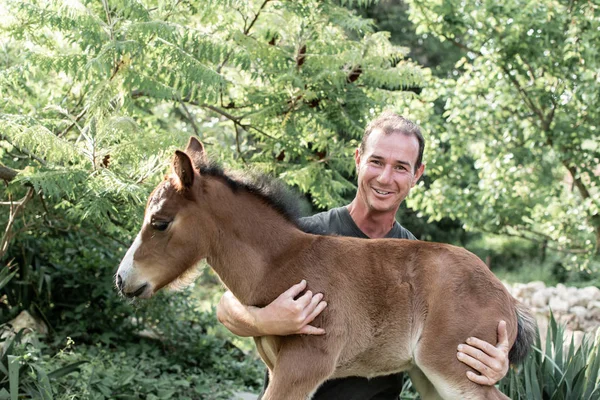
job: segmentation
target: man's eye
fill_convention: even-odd
[[[171,221],[161,220],[152,220],[151,223],[152,228],[159,231],[165,231],[168,227]]]

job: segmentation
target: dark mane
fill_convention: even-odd
[[[282,182],[270,176],[254,171],[242,173],[235,177],[229,176],[217,162],[212,161],[195,165],[199,170],[201,175],[205,175],[219,178],[223,180],[234,193],[244,191],[252,194],[258,197],[288,220],[298,227],[301,215],[298,196]]]

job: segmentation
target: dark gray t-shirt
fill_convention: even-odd
[[[367,239],[369,238],[365,233],[361,231],[352,218],[347,207],[339,207],[326,212],[319,213],[309,217],[302,218],[300,221],[300,226],[302,230],[308,233],[323,235],[334,235],[354,237]],[[395,221],[391,230],[386,234],[385,238],[409,239],[416,240],[414,235]]]
[[[353,377],[329,380],[319,387],[311,400],[397,400],[407,378],[403,373],[372,378]],[[347,236],[368,239],[368,236],[363,233],[355,223],[346,207],[340,207],[321,213],[300,220],[300,226],[305,232],[314,234]],[[390,231],[385,237],[390,238],[409,239],[416,240],[415,236],[396,221]],[[265,382],[265,389],[268,383],[268,376]]]

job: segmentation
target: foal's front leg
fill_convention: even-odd
[[[302,342],[299,337],[291,340],[283,345],[278,355],[276,364],[270,375],[269,383],[262,400],[305,400],[310,399],[319,386],[334,373],[339,352],[332,349],[315,348]]]

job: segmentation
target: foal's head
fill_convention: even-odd
[[[196,138],[191,138],[185,152],[177,151],[173,160],[170,174],[158,185],[149,197],[141,230],[119,266],[116,277],[117,288],[126,296],[148,298],[161,288],[174,282],[180,282],[183,277],[190,275],[199,261],[207,257],[209,245],[207,232],[211,224],[197,205],[200,181],[198,172],[194,167],[194,163],[201,163],[204,158],[204,147]]]

